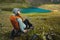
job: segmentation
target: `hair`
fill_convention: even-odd
[[[19,8],[15,8],[11,11],[15,14],[19,13],[17,12],[21,10]]]

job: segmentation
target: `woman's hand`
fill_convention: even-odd
[[[27,33],[28,31],[29,30],[24,30],[24,33]]]
[[[27,18],[28,17],[23,17],[23,21],[25,21]]]

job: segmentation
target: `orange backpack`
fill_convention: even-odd
[[[17,18],[21,18],[22,20],[22,17],[20,16],[16,16],[12,15],[11,17],[10,15],[10,20],[14,28],[14,29],[19,30],[20,30],[19,23],[17,22]]]

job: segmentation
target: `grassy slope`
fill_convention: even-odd
[[[60,8],[59,6],[56,5],[54,5],[57,6],[57,9],[54,10],[54,12],[51,12],[51,13],[44,13],[43,15],[41,12],[40,14],[22,14],[23,17],[25,17],[26,16],[34,26],[35,28],[35,33],[39,33],[39,34],[42,33],[42,31],[49,32],[50,31],[49,29],[53,29],[53,31],[57,33],[60,34],[60,12],[59,11],[60,11],[59,7]],[[11,12],[7,12],[7,11],[2,11],[2,13],[0,13],[0,26],[2,26],[2,29],[0,29],[0,40],[9,40],[9,34],[12,29],[12,26],[9,20],[9,17],[12,13]],[[48,5],[46,5],[46,6],[45,5],[42,5],[41,7],[46,8],[46,9],[49,9],[49,7],[47,7]],[[50,7],[50,8],[53,8],[54,9],[54,6],[52,5],[52,7]],[[56,39],[56,40],[60,40],[60,39]],[[44,30],[42,28],[44,27]],[[58,9],[58,11],[56,11]],[[40,31],[38,32],[38,31]],[[45,7],[44,7],[45,6]],[[51,9],[52,10],[52,9]]]

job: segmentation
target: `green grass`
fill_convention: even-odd
[[[29,19],[29,21],[33,24],[35,29],[34,30],[35,33],[41,34],[41,37],[44,35],[42,34],[44,30],[45,34],[46,32],[50,32],[50,29],[54,29],[53,30],[56,34],[60,34],[60,11],[59,13],[60,9],[59,9],[58,10],[59,11],[54,11],[49,13],[44,13],[36,14],[38,13],[32,14],[33,13],[29,14],[22,14],[22,17],[25,18]],[[0,30],[0,40],[9,40],[9,35],[11,31],[13,28],[9,19],[9,18],[12,13],[13,12],[6,11],[2,11],[0,14],[0,27],[1,25]],[[56,40],[60,40],[57,36],[55,39]],[[48,9],[48,6],[47,8],[48,4],[45,8],[46,9]],[[16,38],[16,40],[19,40],[20,36],[19,38]],[[55,6],[50,7],[54,9],[54,7]],[[40,6],[43,7],[44,9],[44,5]],[[60,7],[58,7],[56,8],[60,8]],[[51,10],[52,10],[52,9],[51,8]],[[58,9],[56,9],[55,9],[56,10]],[[44,28],[44,29],[43,30],[43,28]],[[30,31],[30,33],[31,33],[31,32]],[[59,35],[59,37],[60,37],[60,36]]]
[[[41,14],[43,13],[39,14],[22,14],[23,17],[27,17],[32,24],[33,24],[35,28],[34,32],[35,30],[35,34],[36,33],[42,34],[43,31],[47,32],[51,31],[48,29],[52,28],[54,31],[55,32],[60,33],[60,26],[59,28],[60,24],[60,20],[59,22],[60,18],[60,16],[58,16],[59,14],[56,15],[55,13],[54,16],[52,12],[52,14],[47,13],[49,14],[44,13],[46,14]],[[1,19],[1,24],[3,24],[3,26],[1,32],[1,36],[3,37],[0,37],[0,38],[4,38],[1,40],[8,40],[9,38],[9,34],[12,29],[12,26],[10,22],[9,18],[12,13],[10,12],[4,12],[6,11],[2,12],[0,15]],[[44,26],[44,31],[43,29],[39,29],[39,28],[43,28]]]
[[[14,8],[26,8],[31,6],[25,3],[1,3],[0,5],[0,9],[4,10],[5,11],[10,11]]]

